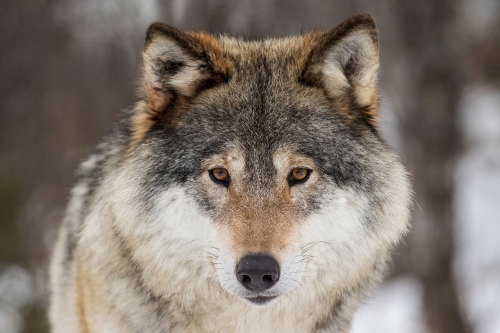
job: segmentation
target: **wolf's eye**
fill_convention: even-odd
[[[288,182],[290,186],[298,184],[303,183],[308,180],[308,179],[310,175],[311,171],[310,169],[302,168],[294,168],[290,173],[288,178]]]
[[[217,183],[221,184],[227,187],[229,185],[229,181],[230,179],[228,170],[224,168],[216,168],[209,170],[209,174],[212,180]]]

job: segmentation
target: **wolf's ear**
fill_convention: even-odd
[[[359,117],[360,115],[376,128],[378,120],[378,107],[377,74],[379,65],[378,36],[376,26],[372,17],[367,14],[361,14],[350,18],[332,30],[328,32],[315,36],[311,52],[301,79],[307,83],[322,87],[328,96],[335,101],[340,101],[351,104],[347,108],[351,117]],[[351,114],[355,111],[359,114]]]
[[[131,140],[130,151],[142,140],[144,136],[154,124],[165,115],[175,117],[175,108],[186,104],[203,90],[224,82],[228,81],[231,74],[231,67],[218,40],[212,35],[201,32],[182,32],[164,23],[153,23],[147,31],[143,56],[143,75],[139,91],[141,99],[135,106],[131,120]]]
[[[143,53],[144,73],[142,84],[143,93],[150,113],[161,113],[176,101],[176,98],[191,98],[205,88],[227,80],[229,74],[227,65],[224,61],[221,48],[216,38],[206,33],[182,32],[164,23],[153,23],[148,29]]]

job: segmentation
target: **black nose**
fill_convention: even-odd
[[[236,273],[238,279],[245,288],[254,291],[263,291],[272,287],[279,279],[279,266],[277,261],[273,258],[267,255],[255,254],[251,254],[242,258],[237,266]]]

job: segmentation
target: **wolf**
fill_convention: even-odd
[[[183,32],[163,23],[152,23],[146,34],[138,102],[122,113],[112,132],[79,168],[79,180],[74,186],[52,259],[50,319],[53,333],[134,332],[348,332],[355,308],[382,281],[392,250],[408,230],[412,191],[406,170],[379,133],[377,74],[379,66],[378,34],[374,20],[368,13],[354,16],[330,31],[314,31],[286,38],[252,41],[200,32]]]

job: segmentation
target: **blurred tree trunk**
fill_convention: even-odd
[[[471,332],[470,327],[461,313],[458,295],[453,276],[453,255],[454,251],[453,230],[453,202],[454,188],[453,173],[461,143],[461,138],[457,124],[457,106],[464,83],[462,69],[457,58],[460,54],[460,34],[456,26],[458,3],[451,0],[438,1],[432,0],[420,1],[407,0],[399,2],[399,23],[406,60],[406,74],[412,76],[415,83],[406,97],[402,131],[405,159],[413,177],[417,202],[420,206],[415,208],[415,216],[414,229],[408,242],[410,247],[410,270],[419,277],[424,287],[424,313],[429,333],[454,333]]]

